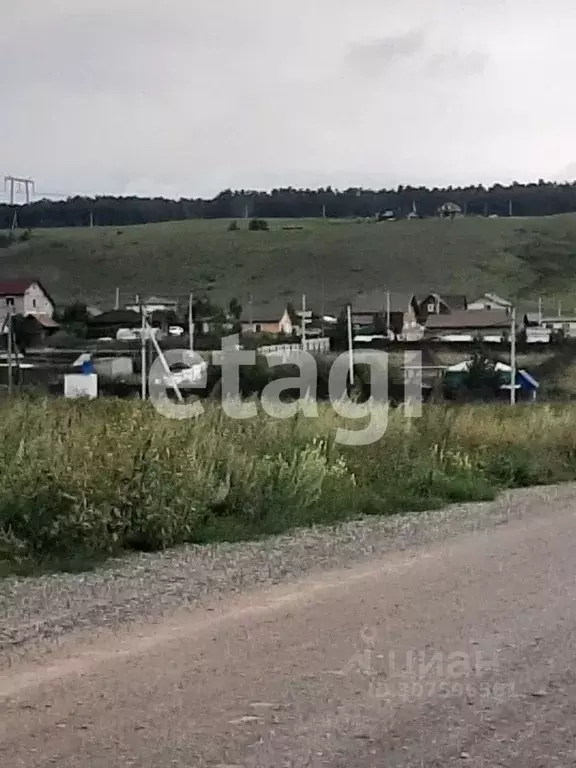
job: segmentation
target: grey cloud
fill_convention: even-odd
[[[429,76],[449,76],[453,77],[464,76],[473,76],[481,74],[487,68],[489,61],[489,57],[487,53],[480,51],[472,51],[468,53],[463,53],[457,50],[451,50],[451,51],[435,53],[427,57],[426,65]]]
[[[399,60],[410,58],[423,51],[425,44],[425,36],[421,30],[414,29],[402,34],[362,43],[353,43],[345,59],[345,66],[357,74],[366,75],[380,74],[387,71],[391,66]]]
[[[98,5],[83,0],[79,12],[66,0],[60,0],[63,8],[68,4],[68,11],[47,16],[18,13],[13,25],[0,28],[0,64],[14,63],[12,74],[0,86],[0,91],[50,87],[58,93],[70,93],[79,90],[125,92],[132,90],[157,91],[178,85],[183,87],[197,76],[210,80],[235,76],[239,56],[244,60],[244,72],[248,77],[254,67],[254,45],[273,44],[274,37],[282,34],[282,29],[273,30],[268,23],[252,25],[251,14],[227,9],[227,22],[223,22],[218,3],[201,13],[187,10],[188,3],[182,0],[128,7],[125,0],[117,7],[107,1]],[[27,44],[24,52],[22,42],[24,38]]]
[[[0,100],[5,117],[0,123],[0,173],[35,176],[40,190],[122,193],[131,190],[149,194],[172,189],[186,195],[211,194],[226,186],[256,187],[283,184],[384,185],[396,183],[458,183],[544,176],[566,166],[573,157],[576,110],[568,97],[571,73],[576,65],[576,54],[571,37],[576,19],[576,4],[563,0],[548,0],[546,5],[517,0],[412,0],[407,4],[382,0],[121,0],[16,0],[5,15],[0,30]]]
[[[361,77],[379,78],[397,70],[401,65],[410,64],[409,70],[404,67],[403,72],[428,79],[458,76],[473,76],[481,73],[487,65],[490,57],[484,52],[475,50],[466,53],[454,48],[438,52],[428,36],[422,29],[412,29],[406,33],[364,43],[354,43],[346,55],[344,63],[345,71]]]

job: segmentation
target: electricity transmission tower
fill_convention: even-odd
[[[10,175],[4,177],[4,191],[10,191],[10,205],[14,205],[15,201],[15,195],[16,191],[21,192],[23,187],[25,191],[26,204],[29,204],[31,200],[31,194],[35,194],[35,183],[33,179],[16,177]]]

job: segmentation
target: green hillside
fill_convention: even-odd
[[[3,277],[35,275],[43,280],[58,302],[66,303],[78,299],[106,306],[113,304],[116,285],[121,288],[123,303],[138,294],[156,294],[185,297],[191,290],[197,293],[207,292],[218,303],[236,296],[244,305],[252,293],[255,303],[307,294],[311,305],[339,306],[357,291],[379,287],[402,290],[466,293],[469,297],[487,291],[522,296],[526,306],[534,300],[538,274],[530,266],[531,262],[517,258],[521,242],[531,242],[543,229],[553,237],[576,242],[576,214],[542,219],[495,219],[469,218],[447,222],[433,219],[383,223],[308,220],[270,221],[270,232],[248,232],[241,221],[242,231],[229,232],[227,220],[195,220],[117,228],[86,228],[34,230],[30,241],[0,250]],[[552,300],[562,299],[565,312],[576,305],[576,273],[561,267],[556,274],[547,274],[540,290]],[[542,267],[542,252],[537,267]]]

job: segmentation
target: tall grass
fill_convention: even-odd
[[[500,488],[576,479],[576,407],[522,406],[427,407],[422,418],[408,422],[399,410],[391,412],[388,428],[382,440],[366,447],[346,448],[335,444],[335,431],[341,421],[328,406],[320,408],[319,419],[274,420],[262,413],[252,420],[233,421],[214,403],[198,421],[167,421],[148,406],[132,401],[103,400],[92,402],[26,398],[0,402],[0,561],[11,563],[101,557],[126,549],[153,550],[190,542],[240,538],[280,532],[294,526],[331,522],[354,516],[423,509],[454,501],[490,499]]]

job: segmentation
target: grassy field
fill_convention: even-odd
[[[488,499],[502,488],[576,479],[576,407],[530,406],[478,406],[461,408],[427,407],[422,418],[408,421],[397,411],[392,412],[385,436],[371,446],[347,448],[335,443],[335,430],[342,422],[330,407],[322,405],[318,419],[295,418],[281,421],[263,415],[247,421],[231,421],[214,403],[198,421],[174,421],[162,418],[150,406],[132,401],[75,402],[47,399],[15,399],[0,402],[0,572],[26,571],[37,567],[96,559],[125,550],[153,550],[183,543],[241,539],[277,533],[293,527],[332,522],[368,514],[384,514],[435,507],[447,502]]]
[[[132,300],[135,294],[158,293],[185,298],[189,291],[206,292],[220,303],[236,297],[245,305],[251,293],[256,304],[273,298],[286,299],[306,293],[312,305],[338,308],[356,291],[388,286],[392,290],[462,292],[471,296],[489,291],[513,295],[535,282],[529,267],[506,250],[540,228],[576,237],[576,216],[569,215],[540,219],[495,219],[468,218],[454,221],[424,220],[381,224],[346,221],[270,221],[270,232],[227,231],[227,220],[200,220],[117,228],[35,230],[30,241],[0,251],[3,276],[16,276],[24,272],[39,276],[60,303],[80,299],[106,306],[113,305],[116,285],[122,289],[122,301]],[[552,300],[562,299],[565,313],[573,308],[576,276],[566,276],[551,288],[544,285],[541,291],[550,295],[549,310],[556,307]]]

